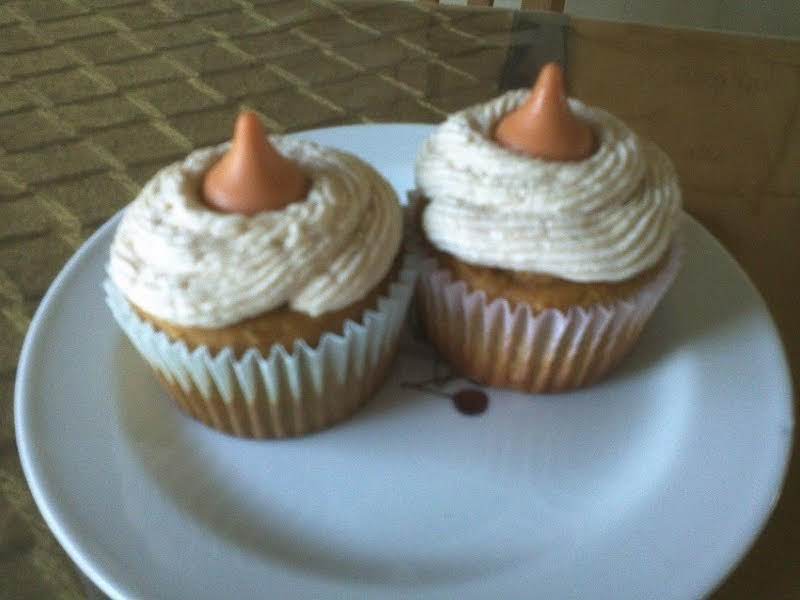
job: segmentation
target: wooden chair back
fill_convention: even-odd
[[[564,8],[565,0],[520,0],[520,8],[524,10],[543,10],[557,12],[563,12]],[[467,4],[473,6],[483,6],[490,7],[494,5],[494,0],[467,0]],[[434,3],[439,3],[439,0],[428,0]]]

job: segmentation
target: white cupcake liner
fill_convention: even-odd
[[[341,334],[325,333],[314,349],[300,339],[290,352],[281,345],[274,346],[266,358],[256,349],[249,350],[239,359],[230,347],[213,354],[205,345],[191,350],[181,341],[175,341],[138,316],[118,288],[107,278],[104,283],[107,303],[119,325],[139,352],[155,371],[182,409],[195,418],[216,429],[241,437],[292,437],[323,429],[350,415],[365,402],[380,384],[393,356],[417,278],[416,261],[412,254],[405,258],[397,279],[391,285],[387,296],[379,298],[377,308],[366,310],[361,322],[346,321]]]
[[[538,393],[562,391],[587,385],[603,377],[625,356],[638,338],[644,325],[679,272],[684,245],[676,238],[670,247],[667,263],[654,279],[630,297],[608,304],[598,304],[587,307],[573,307],[565,311],[550,309],[535,312],[526,304],[513,305],[504,299],[488,300],[484,291],[471,291],[464,281],[454,281],[450,270],[440,269],[434,257],[425,260],[418,288],[418,303],[427,334],[438,351],[465,376],[488,385]]]

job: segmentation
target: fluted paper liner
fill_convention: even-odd
[[[453,280],[451,272],[438,266],[433,257],[426,261],[418,288],[420,313],[431,341],[442,355],[465,376],[487,385],[537,393],[563,391],[584,386],[602,378],[626,355],[640,335],[644,325],[676,276],[681,262],[682,244],[677,238],[671,245],[667,262],[655,278],[630,297],[608,304],[598,304],[587,307],[573,307],[565,311],[550,309],[535,312],[526,304],[511,305],[505,298],[488,301],[485,292],[470,290],[465,282]]]
[[[388,294],[379,299],[377,309],[366,310],[361,322],[346,321],[341,334],[325,333],[314,349],[303,341],[296,342],[291,352],[277,344],[265,358],[257,349],[251,349],[238,359],[229,347],[213,355],[206,346],[190,350],[185,343],[173,340],[138,316],[118,288],[108,278],[104,283],[107,302],[117,322],[184,412],[211,427],[241,437],[276,438],[297,436],[326,428],[354,413],[372,394],[382,382],[395,351],[417,276],[413,256],[407,256],[395,283],[391,284]]]

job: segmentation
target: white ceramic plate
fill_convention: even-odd
[[[179,414],[113,321],[100,286],[116,218],[99,230],[65,267],[37,311],[22,352],[16,390],[16,430],[22,464],[40,510],[68,554],[111,597],[206,598],[399,598],[696,598],[710,591],[741,557],[759,531],[778,497],[790,448],[793,425],[788,371],[775,329],[762,300],[736,263],[700,225],[688,218],[684,226],[688,246],[685,269],[653,317],[633,355],[608,381],[583,391],[557,396],[532,396],[487,389],[489,408],[478,417],[459,414],[448,395],[472,384],[442,375],[429,348],[408,338],[388,383],[365,410],[345,424],[308,438],[277,442],[241,441],[213,432]],[[373,162],[403,194],[412,184],[412,158],[429,127],[409,125],[353,126],[310,132],[307,137],[351,151]]]

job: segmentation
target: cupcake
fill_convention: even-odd
[[[126,209],[112,242],[106,283],[107,301],[118,323],[184,412],[216,430],[243,437],[291,437],[326,428],[354,413],[380,385],[395,352],[399,333],[413,290],[416,275],[400,254],[403,224],[402,210],[391,186],[375,169],[351,154],[289,137],[266,137],[256,114],[247,112],[238,116],[233,142],[194,151],[188,157],[159,171]]]
[[[465,376],[488,385],[531,392],[552,392],[579,388],[601,379],[627,354],[678,272],[681,251],[676,236],[682,200],[674,168],[666,155],[611,114],[566,97],[561,69],[552,63],[544,67],[532,90],[516,90],[452,115],[427,139],[416,159],[416,176],[421,208],[418,220],[430,262],[419,284],[419,310],[429,338],[443,356]]]

